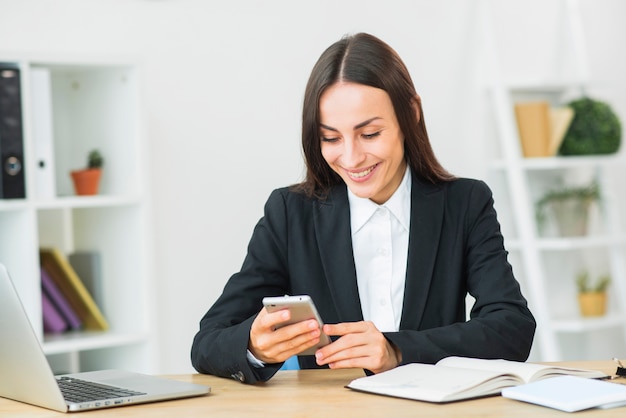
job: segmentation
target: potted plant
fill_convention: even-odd
[[[546,216],[546,212],[549,208],[554,215],[560,235],[564,237],[581,236],[586,235],[588,222],[589,210],[592,204],[600,200],[600,191],[598,183],[594,180],[589,185],[572,187],[566,187],[550,190],[536,203],[536,214],[539,226],[542,227],[545,221]]]
[[[99,184],[104,160],[100,152],[96,149],[89,151],[88,158],[87,167],[79,170],[73,170],[70,174],[73,180],[75,191],[77,195],[94,195],[98,193]]]
[[[607,294],[606,290],[611,281],[609,275],[600,276],[595,283],[591,283],[588,271],[581,271],[576,278],[576,282],[578,289],[578,299],[580,311],[583,316],[603,316],[606,312],[607,298]]]
[[[559,155],[581,155],[610,154],[618,151],[621,141],[621,125],[619,119],[607,103],[586,97],[571,101],[568,105],[574,110],[574,117],[565,135],[558,151]]]

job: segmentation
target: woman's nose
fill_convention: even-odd
[[[364,158],[364,153],[359,143],[353,139],[348,139],[344,141],[343,160],[342,165],[346,168],[356,168],[363,162]]]

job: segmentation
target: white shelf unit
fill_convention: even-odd
[[[561,1],[568,36],[567,53],[572,54],[577,65],[569,76],[557,75],[554,80],[507,80],[502,73],[492,25],[494,17],[488,1],[482,3],[484,35],[488,64],[491,70],[488,89],[501,155],[490,167],[490,179],[507,249],[516,274],[538,323],[535,343],[531,357],[535,360],[549,361],[592,358],[610,358],[626,352],[626,234],[618,218],[618,199],[614,197],[619,185],[612,182],[611,168],[624,164],[624,154],[601,156],[523,158],[514,111],[514,103],[531,99],[547,100],[553,105],[562,105],[584,92],[587,80],[578,10],[575,0]],[[593,178],[599,182],[603,202],[594,213],[590,230],[585,237],[561,238],[551,229],[549,221],[541,233],[535,214],[535,202],[547,191],[564,182],[569,185],[588,184]],[[602,274],[610,274],[612,279],[609,289],[609,310],[605,316],[597,318],[582,318],[578,310],[575,277],[582,270],[590,271],[592,277]]]
[[[130,60],[108,59],[77,59],[62,57],[10,55],[0,53],[0,62],[16,64],[20,70],[23,123],[24,166],[26,181],[26,199],[0,200],[0,261],[7,266],[29,317],[55,372],[92,370],[99,368],[121,368],[143,372],[155,371],[153,320],[154,314],[150,268],[149,205],[143,160],[145,149],[142,136],[139,67]],[[111,328],[105,332],[80,331],[51,335],[43,333],[39,263],[39,247],[56,246],[66,255],[78,250],[98,252],[100,258],[103,298],[101,309]],[[42,103],[33,101],[32,71],[45,68],[49,74],[50,107],[52,115],[52,154],[49,162],[54,166],[51,193],[41,193],[36,184],[41,136],[35,137],[37,120],[33,109]],[[97,148],[105,159],[98,196],[75,196],[69,172],[86,166],[88,151]]]

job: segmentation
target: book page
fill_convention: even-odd
[[[483,370],[497,371],[503,373],[510,373],[520,377],[526,383],[544,378],[562,375],[570,375],[595,378],[600,377],[605,377],[604,373],[598,371],[561,367],[556,366],[496,359],[497,360],[457,357],[448,357],[439,361],[436,365],[444,365],[448,367],[459,367]]]
[[[498,393],[503,388],[521,383],[520,380],[511,375],[494,371],[445,367],[427,364],[413,363],[397,367],[379,374],[356,379],[347,386],[352,389],[385,395],[410,399],[434,402],[443,402],[464,399]]]

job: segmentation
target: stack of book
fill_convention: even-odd
[[[42,293],[42,307],[44,328],[44,332],[57,333],[73,330],[107,330],[109,326],[98,305],[94,300],[92,293],[85,285],[68,259],[56,248],[41,248],[40,253],[40,266]]]

